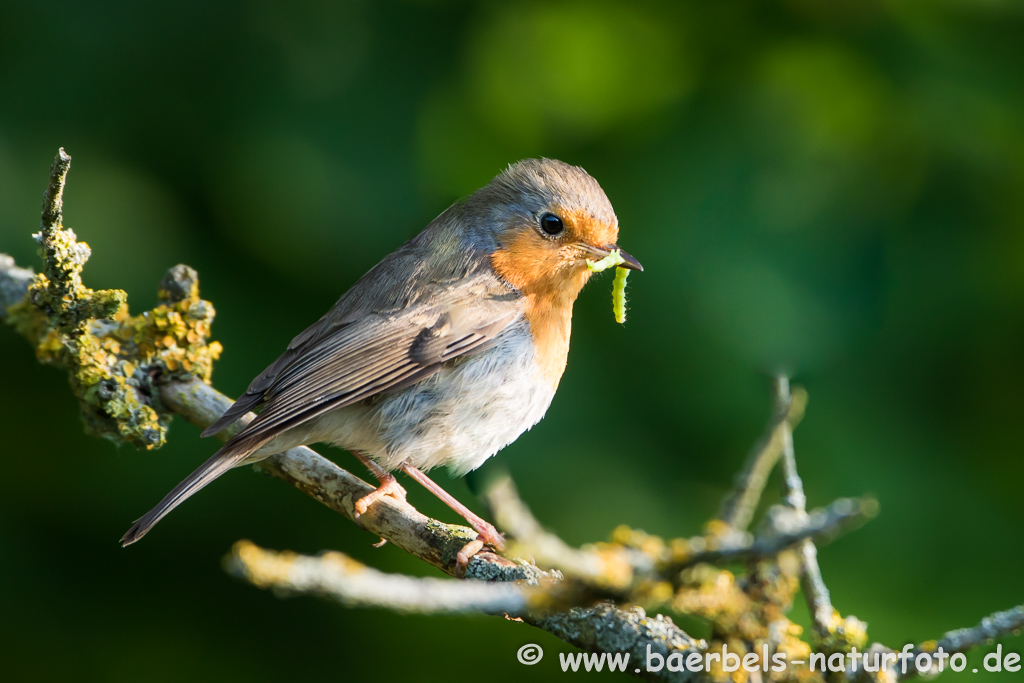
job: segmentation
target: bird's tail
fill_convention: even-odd
[[[239,465],[255,448],[240,448],[238,443],[228,443],[167,494],[155,507],[134,523],[121,539],[122,547],[137,542],[158,522],[176,507],[228,470]]]

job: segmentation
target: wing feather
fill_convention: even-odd
[[[284,354],[252,383],[246,393],[226,414],[206,431],[210,434],[262,404],[264,408],[248,426],[229,442],[247,450],[255,448],[282,432],[331,410],[355,403],[426,377],[457,358],[482,350],[491,344],[499,334],[522,315],[518,300],[507,296],[481,297],[479,286],[446,288],[446,300],[427,306],[420,306],[388,316],[372,313],[342,325],[331,325],[329,330],[308,330],[298,337]]]

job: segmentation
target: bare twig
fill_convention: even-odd
[[[908,680],[918,675],[939,673],[939,667],[948,668],[948,665],[941,665],[936,653],[940,652],[949,655],[968,651],[992,641],[996,638],[1007,635],[1019,635],[1024,626],[1024,606],[1018,606],[1011,609],[994,613],[984,618],[975,627],[959,629],[945,633],[941,638],[923,643],[912,651],[907,661],[909,664],[905,673],[901,665],[897,671],[898,680]],[[918,670],[916,664],[918,655],[923,653],[933,656],[929,658],[930,668]]]
[[[949,653],[965,652],[1001,636],[1012,634],[1018,634],[1024,627],[1024,606],[1018,606],[1008,610],[996,612],[984,618],[974,627],[955,630],[946,633],[936,642],[936,647],[940,646]],[[923,646],[918,651],[926,651]]]
[[[815,510],[808,514],[799,512],[787,507],[777,506],[770,511],[761,531],[755,536],[746,533],[728,534],[716,540],[717,545],[698,551],[671,566],[674,572],[701,563],[718,563],[736,561],[749,561],[770,557],[806,539],[830,540],[841,534],[858,528],[877,513],[877,502],[873,499],[853,499],[845,498],[836,500],[826,508]],[[690,540],[690,547],[706,545],[708,540],[699,536],[700,541]]]
[[[816,634],[821,639],[827,638],[833,628],[834,620],[834,610],[827,587],[824,582],[817,559],[817,550],[812,539],[806,539],[798,546],[803,568],[801,583],[811,614]],[[783,490],[784,500],[799,514],[806,515],[806,497],[804,493],[802,481],[797,472],[792,430],[787,421],[780,424],[780,435],[782,446]],[[775,378],[774,384],[776,408],[778,413],[788,413],[793,401],[788,376],[781,374]]]
[[[791,426],[785,420],[780,424],[779,435],[780,435],[783,477],[783,492],[786,503],[793,508],[801,512],[806,511],[806,498],[801,480],[797,472]],[[776,411],[781,414],[788,414],[792,401],[789,380],[786,375],[778,375],[774,381]]]
[[[310,594],[331,598],[349,606],[386,608],[402,612],[435,613],[459,613],[472,612],[522,614],[529,605],[529,588],[513,583],[491,583],[434,578],[415,578],[403,575],[388,574],[371,568],[339,552],[329,552],[316,557],[303,556],[290,552],[277,552],[265,550],[248,541],[237,542],[225,564],[229,572],[262,588],[273,588],[288,594]]]

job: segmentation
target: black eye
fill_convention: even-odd
[[[562,234],[565,229],[562,219],[552,213],[545,213],[540,218],[540,225],[542,229],[547,235],[554,236]]]

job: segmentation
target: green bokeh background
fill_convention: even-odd
[[[881,517],[820,553],[836,606],[869,622],[871,637],[893,646],[932,637],[1023,600],[1024,360],[1024,6],[1012,0],[900,0],[472,3],[386,0],[378,2],[3,3],[0,7],[0,249],[28,265],[49,163],[60,145],[75,157],[66,195],[66,223],[94,248],[86,284],[127,289],[134,311],[152,306],[165,268],[183,261],[199,269],[203,293],[219,310],[213,334],[227,349],[213,376],[219,389],[234,395],[366,270],[448,206],[518,158],[544,155],[583,165],[603,184],[621,219],[621,242],[648,270],[631,278],[631,314],[624,328],[611,320],[609,275],[588,286],[577,305],[569,367],[547,419],[499,455],[541,521],[573,543],[602,539],[620,522],[663,535],[693,535],[712,514],[769,415],[769,374],[784,367],[811,393],[807,416],[796,435],[798,459],[811,504],[872,492],[881,502]],[[0,641],[9,680],[195,681],[311,679],[449,681],[467,675],[495,680],[560,679],[555,653],[569,647],[529,627],[490,617],[423,617],[343,608],[313,599],[282,600],[225,576],[219,560],[237,538],[304,552],[340,549],[389,572],[431,573],[395,548],[371,549],[372,537],[281,483],[243,470],[225,477],[168,518],[143,543],[123,551],[116,543],[123,530],[214,448],[179,420],[161,452],[138,452],[84,436],[63,374],[37,365],[24,341],[1,328]],[[549,656],[528,670],[515,661],[518,646],[542,643]],[[411,488],[412,501],[433,516],[453,517],[425,492]],[[340,465],[359,469],[347,453],[330,451]],[[471,500],[465,481],[453,481],[451,491]]]

